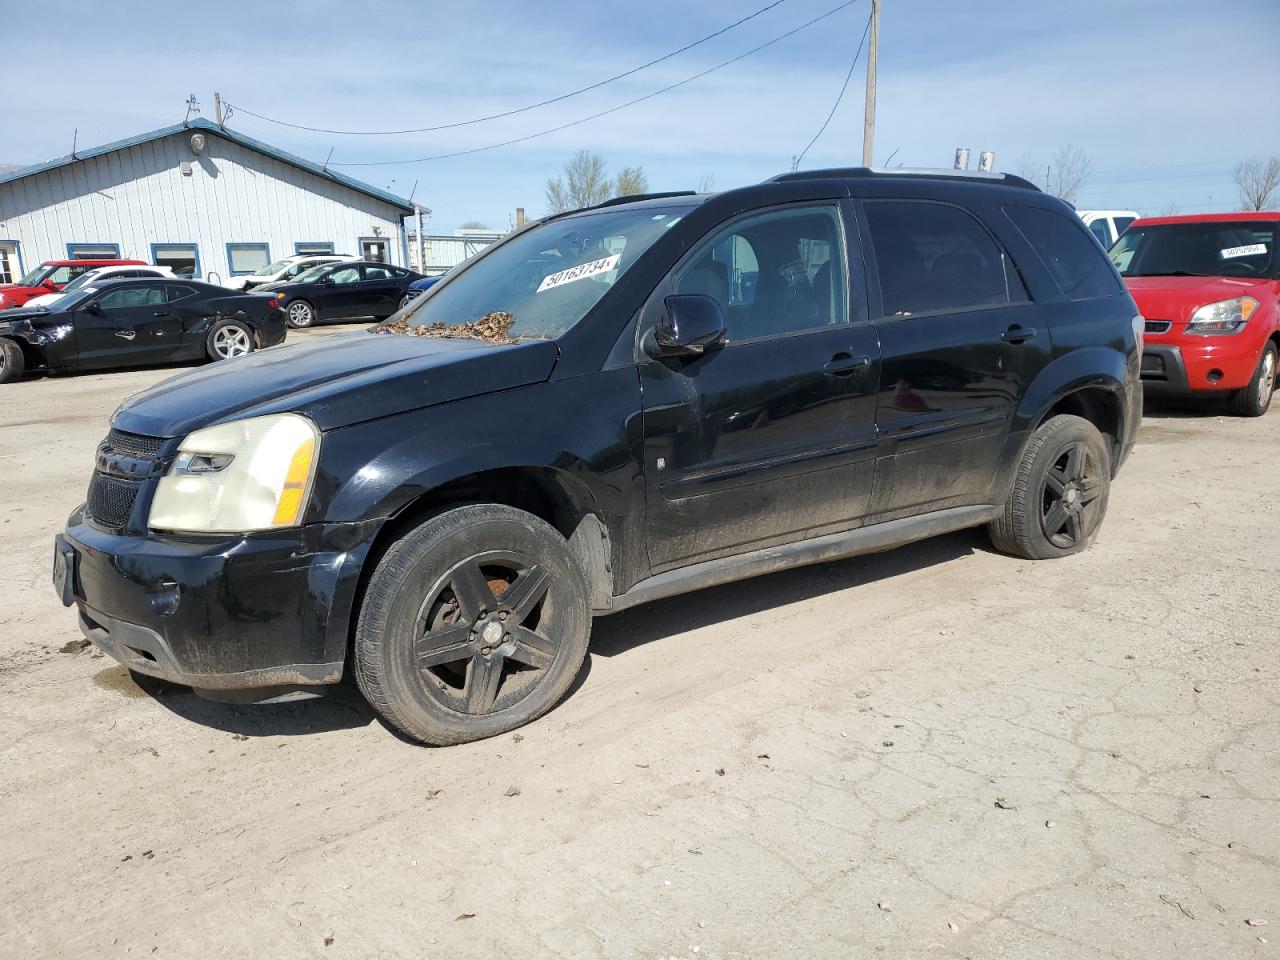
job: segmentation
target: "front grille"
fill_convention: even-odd
[[[164,438],[152,437],[111,429],[104,443],[104,448],[130,457],[150,459],[156,456],[165,442]]]
[[[1146,320],[1144,329],[1146,333],[1163,333],[1168,331],[1172,325],[1171,321],[1165,320]]]
[[[134,504],[141,486],[140,482],[121,479],[95,471],[89,487],[86,506],[86,511],[90,517],[103,526],[115,528],[123,527],[131,516]]]

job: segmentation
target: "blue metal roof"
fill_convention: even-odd
[[[413,208],[407,200],[331,170],[262,142],[216,124],[206,119],[196,118],[184,124],[178,124],[104,145],[83,150],[77,150],[75,156],[67,156],[0,174],[0,186],[21,179],[189,130],[201,130],[218,136],[399,208],[403,213],[413,213]]]

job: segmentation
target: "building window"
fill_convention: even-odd
[[[16,283],[23,275],[21,263],[19,242],[15,241],[0,241],[0,283],[6,284],[11,283]]]
[[[168,266],[179,276],[198,278],[200,271],[200,262],[197,244],[175,243],[152,243],[151,250],[153,263],[158,266]]]
[[[68,259],[120,259],[121,255],[119,244],[111,243],[68,243],[66,246]]]
[[[243,275],[256,273],[271,262],[268,243],[228,243],[227,248],[227,258],[230,275]]]
[[[296,255],[332,255],[335,251],[335,246],[333,242],[295,242],[294,246]]]
[[[361,256],[363,260],[383,263],[390,262],[389,254],[390,242],[388,238],[376,237],[363,237],[359,239]]]

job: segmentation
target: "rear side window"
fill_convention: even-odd
[[[901,317],[1002,305],[1028,299],[1024,287],[999,245],[975,216],[956,206],[931,201],[869,201],[865,204],[866,216],[873,242],[885,315]]]
[[[1122,290],[1119,279],[1105,254],[1090,238],[1077,218],[1046,208],[1023,206],[1007,206],[1003,210],[1031,245],[1054,279],[1062,293],[1071,301],[1116,295]]]
[[[196,291],[192,288],[187,286],[171,285],[168,288],[168,301],[172,302],[183,299],[187,297],[195,295]]]

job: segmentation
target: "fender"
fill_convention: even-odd
[[[553,473],[570,494],[584,492],[615,552],[609,563],[621,588],[626,577],[646,575],[643,472],[640,459],[640,388],[634,366],[487,394],[327,432],[321,444],[320,464],[308,516],[326,522],[386,521],[412,506],[424,496],[452,482],[483,472],[538,468]]]
[[[1121,409],[1118,442],[1120,451],[1127,450],[1134,428],[1130,409],[1133,399],[1128,384],[1136,381],[1136,366],[1126,354],[1109,347],[1089,347],[1071,351],[1056,358],[1047,365],[1029,386],[1012,420],[993,488],[993,504],[1003,502],[1031,433],[1050,410],[1067,396],[1085,389],[1102,389],[1114,396]]]

